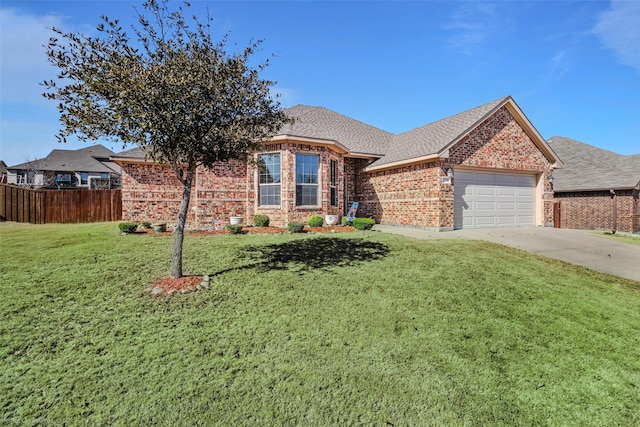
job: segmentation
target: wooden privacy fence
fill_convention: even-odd
[[[122,220],[122,201],[121,190],[36,190],[1,184],[0,189],[0,220],[27,222],[35,224],[56,223],[83,223],[113,221]]]

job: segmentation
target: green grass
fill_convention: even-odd
[[[516,426],[521,425],[640,426],[640,284],[487,242],[449,240],[419,241],[372,231],[330,235],[230,236],[187,236],[185,243],[185,274],[211,274],[212,289],[187,295],[153,298],[148,291],[154,281],[168,275],[172,237],[165,235],[120,235],[116,223],[83,225],[30,225],[0,222],[0,423],[12,425],[274,425],[469,425]]]
[[[609,232],[603,233],[596,233],[596,235],[626,243],[628,243],[636,245],[640,245],[640,235],[634,234],[633,235],[629,234],[624,234],[616,233],[616,234]]]

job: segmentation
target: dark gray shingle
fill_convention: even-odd
[[[554,190],[559,192],[570,191],[605,190],[612,189],[631,189],[640,183],[640,155],[625,156],[577,141],[566,137],[554,136],[548,140],[548,143],[558,155],[564,164],[563,168],[554,170]]]

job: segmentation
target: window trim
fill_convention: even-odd
[[[330,206],[335,207],[339,205],[338,185],[338,161],[334,159],[330,159],[329,168],[329,189],[330,187],[329,196],[329,202]]]
[[[258,154],[258,160],[260,161],[263,156],[277,156],[278,158],[279,169],[278,173],[279,177],[278,182],[274,183],[261,183],[262,174],[258,165],[257,172],[257,201],[258,207],[263,208],[267,208],[280,207],[282,204],[282,154],[279,152],[268,152]],[[275,204],[261,204],[261,197],[262,193],[261,188],[273,188],[278,186],[279,190],[277,195],[278,197],[279,203]]]
[[[321,189],[321,157],[319,154],[305,153],[295,153],[295,206],[305,208],[317,208],[321,206],[320,187]],[[316,158],[316,168],[314,173],[317,183],[299,183],[298,180],[299,176],[298,171],[299,157],[303,156]],[[308,204],[298,203],[298,188],[315,188],[315,204]]]

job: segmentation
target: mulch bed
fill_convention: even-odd
[[[355,228],[348,226],[323,226],[321,227],[305,227],[302,233],[312,234],[317,233],[341,233],[354,232]],[[288,233],[287,228],[244,226],[241,234],[279,234]],[[200,236],[213,235],[229,234],[229,231],[224,227],[217,230],[206,229],[200,230],[187,230],[184,234]],[[153,234],[162,235],[167,233],[172,234],[171,230],[161,233],[156,233],[152,228],[148,229],[139,228],[134,234]]]
[[[203,276],[184,276],[178,279],[168,278],[162,279],[152,285],[151,290],[152,295],[156,296],[171,295],[177,295],[194,292],[203,281]],[[320,227],[306,227],[302,233],[346,233],[355,231],[354,227],[344,226],[324,226]],[[243,228],[243,234],[279,234],[288,233],[287,229],[275,227],[256,227],[248,226]],[[229,234],[225,227],[219,230],[194,230],[185,232],[188,235],[194,235],[201,236],[223,234]],[[139,229],[137,233],[150,233],[160,235],[172,232],[159,233],[155,233],[153,229]]]

